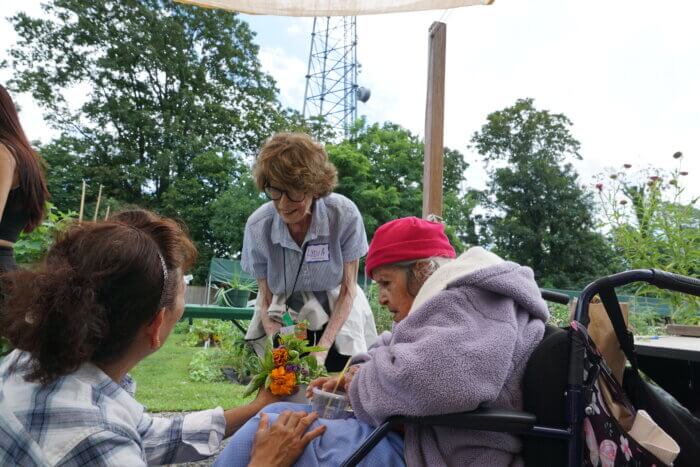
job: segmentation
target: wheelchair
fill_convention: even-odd
[[[579,333],[547,324],[543,338],[530,357],[524,374],[523,385],[523,412],[483,407],[469,412],[416,417],[396,415],[387,419],[370,434],[356,451],[343,462],[342,467],[356,466],[392,429],[408,424],[511,433],[520,436],[523,442],[522,456],[526,466],[562,466],[577,467],[583,465],[584,440],[583,425],[593,382],[584,380],[585,347]],[[700,296],[700,280],[654,269],[626,271],[601,278],[588,285],[582,292],[576,306],[574,320],[587,327],[589,304],[596,295],[600,296],[611,320],[622,349],[636,372],[637,368],[632,335],[626,328],[615,289],[636,282],[646,282],[659,288]],[[681,427],[678,431],[683,440],[675,439],[681,446],[681,454],[674,465],[691,465],[698,460],[690,454],[697,451],[700,438],[700,421],[688,412],[685,420],[691,420],[692,426]],[[544,300],[567,305],[570,299],[567,295],[541,290]],[[684,444],[691,445],[691,449],[684,453]],[[671,396],[670,401],[684,410]],[[671,423],[678,423],[678,419],[673,419]]]

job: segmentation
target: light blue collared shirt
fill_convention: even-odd
[[[301,269],[295,291],[325,291],[335,289],[342,280],[343,264],[359,259],[367,253],[368,247],[367,239],[361,215],[356,205],[351,200],[341,195],[332,193],[327,196],[316,200],[312,213],[312,220],[304,241],[308,246],[305,262]],[[243,270],[257,278],[265,278],[272,293],[279,295],[285,294],[285,275],[286,277],[286,294],[291,293],[301,258],[302,248],[292,239],[287,226],[277,212],[271,201],[258,208],[249,218],[245,228],[241,264]]]
[[[195,412],[171,419],[146,414],[144,407],[133,398],[135,383],[127,377],[119,385],[92,363],[84,363],[77,370],[46,385],[24,380],[31,354],[16,350],[0,361],[0,465],[44,466],[51,465],[74,467],[87,465],[140,466],[190,462],[206,458],[216,453],[225,433],[226,422],[222,408]]]

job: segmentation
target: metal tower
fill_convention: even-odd
[[[304,117],[321,117],[336,130],[338,136],[347,135],[350,127],[357,118],[357,101],[367,102],[370,93],[368,89],[357,87],[358,68],[356,44],[357,38],[356,17],[336,17],[314,18],[307,72],[303,112]]]

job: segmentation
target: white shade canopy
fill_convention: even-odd
[[[448,9],[476,5],[489,5],[495,0],[176,0],[178,2],[251,14],[287,16],[351,16],[414,11]]]

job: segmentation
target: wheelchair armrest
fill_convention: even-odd
[[[358,450],[345,460],[341,467],[353,467],[359,464],[364,458],[392,428],[404,424],[414,424],[500,432],[517,433],[526,433],[531,431],[536,422],[536,417],[532,414],[523,412],[500,409],[484,408],[479,408],[474,411],[441,415],[416,417],[404,416],[393,416],[388,419],[368,436]]]
[[[489,408],[479,408],[473,411],[432,416],[414,417],[401,417],[403,423],[423,425],[442,426],[465,429],[517,433],[523,433],[531,431],[536,422],[536,417],[532,414],[526,412]]]

